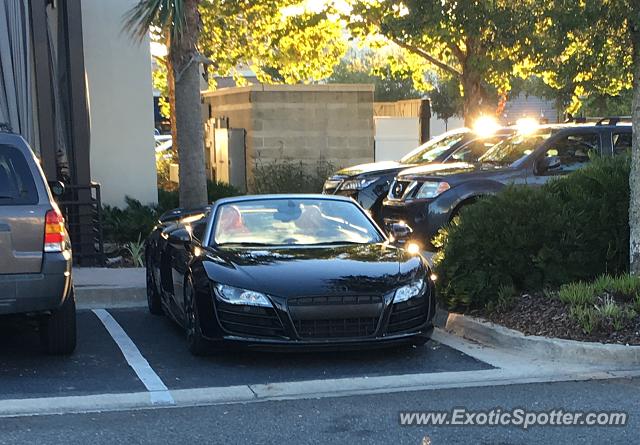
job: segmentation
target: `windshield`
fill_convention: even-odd
[[[519,134],[506,139],[500,142],[494,146],[477,160],[482,163],[488,163],[507,166],[511,165],[519,160],[524,158],[530,154],[544,141],[550,137],[551,131],[541,132],[531,134]]]
[[[213,230],[215,243],[219,245],[266,245],[271,246],[292,245],[347,244],[353,243],[364,244],[382,242],[383,238],[362,211],[353,203],[334,200],[306,198],[283,198],[246,201],[241,201],[222,205],[217,210]]]
[[[413,150],[402,158],[399,162],[406,164],[419,164],[431,162],[435,160],[464,138],[467,132],[463,131],[452,133],[448,133],[433,139]]]

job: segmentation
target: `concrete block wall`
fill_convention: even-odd
[[[373,85],[335,85],[263,85],[225,89],[203,93],[204,111],[207,117],[228,117],[230,128],[244,128],[246,132],[248,184],[252,183],[252,173],[256,162],[268,163],[286,158],[303,162],[313,168],[320,159],[339,167],[374,161]]]

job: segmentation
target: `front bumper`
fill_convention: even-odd
[[[273,308],[258,308],[239,305],[234,308],[213,298],[213,311],[208,313],[214,316],[203,322],[203,333],[206,338],[218,344],[263,349],[321,350],[341,350],[375,348],[410,343],[420,343],[429,339],[433,330],[432,322],[435,312],[435,290],[433,282],[429,281],[422,295],[401,303],[393,303],[393,294],[382,296],[355,296],[303,297],[296,299],[285,299],[271,297]]]
[[[448,213],[439,211],[437,204],[434,200],[394,201],[386,199],[383,203],[381,211],[381,218],[386,229],[392,224],[402,221],[408,225],[413,229],[413,238],[419,240],[427,247],[432,247],[431,241],[438,233],[438,231],[448,223],[449,217]]]
[[[0,315],[45,312],[59,308],[70,293],[71,287],[71,273],[72,263],[70,250],[66,253],[45,253],[41,270],[39,274],[0,274]]]
[[[242,348],[267,351],[313,352],[316,351],[351,351],[384,348],[419,343],[425,342],[430,339],[434,329],[433,323],[429,323],[417,332],[369,339],[349,339],[329,341],[299,341],[242,337],[230,335],[224,336],[220,339],[209,339],[215,343],[219,343],[220,346],[230,348]]]

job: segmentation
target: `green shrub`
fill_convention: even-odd
[[[140,202],[127,196],[125,197],[126,207],[122,209],[115,207],[104,205],[102,210],[103,222],[103,233],[105,241],[119,243],[121,244],[135,241],[140,238],[144,239],[152,229],[157,221],[157,208],[141,204]]]
[[[484,307],[497,296],[500,287],[512,287],[518,290],[540,290],[545,283],[557,281],[555,277],[548,277],[549,272],[555,276],[562,260],[559,249],[551,241],[561,236],[565,216],[559,203],[542,190],[519,187],[509,187],[502,193],[481,199],[475,204],[462,209],[458,220],[444,230],[434,242],[436,246],[443,244],[435,259],[440,294],[449,308],[460,310],[469,307]]]
[[[556,288],[565,283],[588,280],[605,273],[620,274],[626,271],[628,266],[628,245],[629,157],[595,159],[588,167],[539,188],[516,186],[509,187],[497,195],[481,199],[476,204],[463,208],[457,220],[441,232],[433,243],[441,249],[435,258],[440,294],[448,308],[459,310],[485,307],[496,300],[501,287],[512,286],[518,291],[539,291],[548,287]]]
[[[563,266],[569,279],[592,279],[598,275],[605,273],[616,275],[626,272],[629,264],[629,228],[628,221],[630,158],[626,156],[598,158],[587,167],[572,174],[566,178],[551,182],[545,188],[562,203],[571,219],[567,221],[567,229],[564,237],[557,241],[563,243],[565,255]]]
[[[295,161],[285,158],[266,163],[257,159],[253,174],[252,189],[253,193],[261,194],[280,193],[321,193],[325,180],[337,169],[331,163],[323,159],[318,160],[315,164],[311,164],[300,161]]]

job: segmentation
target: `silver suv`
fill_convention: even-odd
[[[0,132],[0,316],[15,315],[38,319],[43,347],[46,352],[53,354],[71,354],[76,345],[76,312],[72,281],[72,259],[70,242],[62,214],[55,202],[38,161],[24,139],[18,135]]]

